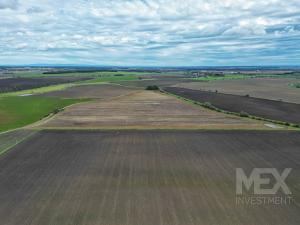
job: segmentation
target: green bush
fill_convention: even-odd
[[[146,90],[159,90],[159,87],[156,85],[150,85],[152,86],[148,86],[147,85]]]
[[[242,111],[238,114],[242,117],[249,117],[249,114],[246,112]]]
[[[291,126],[296,128],[300,128],[300,125],[298,124],[291,124]]]
[[[214,106],[209,102],[206,102],[202,104],[203,107],[214,110],[218,111],[219,109]]]
[[[53,110],[53,114],[56,114],[64,110],[60,108],[56,108]]]

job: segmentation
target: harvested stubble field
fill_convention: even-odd
[[[299,132],[219,131],[162,132],[157,131],[131,132],[127,131],[109,132],[65,131],[41,131],[0,157],[0,224],[11,225],[70,225],[196,225],[230,225],[234,224],[245,225],[298,225],[300,220],[299,208],[300,192],[300,156],[299,152],[300,136]],[[256,167],[260,168],[271,167],[280,169],[287,168],[294,168],[286,181],[291,190],[294,202],[288,205],[258,205],[252,206],[236,205],[235,184],[235,168],[242,168],[249,171]]]
[[[97,84],[95,85],[88,85],[76,86],[65,89],[65,90],[50,92],[42,94],[42,96],[52,97],[71,98],[98,98],[105,99],[122,95],[126,94],[134,90],[134,89],[129,88],[118,85],[104,84]]]
[[[152,129],[169,129],[173,128],[188,129],[199,129],[206,128],[211,129],[215,128],[234,129],[267,129],[263,122],[257,121],[216,112],[180,100],[172,96],[164,95],[159,92],[147,91],[136,91],[127,95],[108,100],[101,100],[79,104],[69,107],[64,111],[60,113],[45,123],[39,126],[39,128],[53,128],[51,129],[65,128],[74,129],[79,128],[102,129],[129,129],[133,128]]]
[[[208,102],[217,108],[236,113],[245,112],[251,115],[261,117],[268,119],[286,122],[297,124],[300,124],[300,104],[289,103],[285,102],[250,97],[219,93],[204,91],[187,89],[183,88],[173,87],[168,87],[163,89],[173,94],[196,101],[203,103]]]
[[[292,78],[254,78],[250,79],[226,80],[211,81],[209,82],[198,82],[182,83],[175,86],[179,87],[186,88],[190,89],[208,91],[213,91],[218,90],[219,93],[231,94],[244,96],[249,95],[253,97],[274,100],[281,100],[287,102],[296,103],[300,104],[300,90],[295,88],[291,87],[291,83],[292,84],[300,82],[300,79]]]

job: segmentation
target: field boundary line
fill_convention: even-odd
[[[253,115],[243,116],[239,113],[228,111],[218,108],[214,106],[213,105],[209,106],[202,102],[197,101],[190,99],[171,93],[161,89],[159,91],[162,93],[175,97],[180,100],[188,102],[195,105],[200,106],[207,109],[218,112],[223,113],[229,115],[233,115],[237,116],[241,118],[246,118],[259,121],[263,121],[268,122],[279,125],[284,126],[284,128],[288,128],[300,131],[300,125],[296,124],[289,123],[287,122],[274,120],[256,116]]]
[[[143,88],[132,86],[125,85],[117,83],[109,82],[108,84],[119,86],[123,87],[130,88],[138,90],[143,90]]]
[[[55,91],[59,91],[67,89],[71,87],[77,86],[77,84],[73,83],[66,83],[68,84],[63,84],[53,85],[37,88],[29,89],[21,91],[10,92],[2,93],[1,92],[0,97],[4,97],[17,96],[24,94],[30,94],[35,95],[47,93]],[[44,90],[42,89],[50,88],[54,88],[52,87],[57,87],[60,89],[54,90]],[[60,87],[61,85],[61,89]]]
[[[108,82],[94,83],[80,83],[80,81],[74,81],[76,82],[67,83],[57,84],[35,88],[18,91],[16,91],[0,93],[0,97],[18,96],[24,94],[28,94],[37,95],[51,92],[58,91],[62,91],[73,87],[91,85],[98,85],[109,84]],[[49,88],[54,88],[57,87],[57,90],[46,90]]]
[[[65,111],[67,109],[76,105],[83,104],[90,102],[107,101],[113,100],[118,98],[127,96],[128,95],[134,94],[140,91],[141,90],[133,90],[132,92],[124,94],[114,97],[107,99],[98,99],[90,98],[92,99],[87,99],[87,101],[80,102],[73,104],[67,106],[61,109],[61,111]],[[26,126],[24,128],[34,129],[38,126],[40,126],[48,122],[48,121],[53,119],[61,113],[59,112],[57,113],[51,113],[46,117],[40,120]]]
[[[29,124],[23,127],[23,128],[32,129],[36,126],[42,125],[43,124],[47,122],[51,119],[55,118],[59,113],[66,110],[68,108],[75,105],[80,104],[81,104],[94,101],[94,99],[89,100],[88,98],[87,101],[79,102],[66,106],[60,109],[60,112],[56,113],[53,113],[53,112],[48,115],[40,120],[37,121],[31,124]],[[20,127],[19,129],[21,129]]]
[[[299,132],[299,130],[295,129],[271,129],[267,127],[263,128],[217,128],[213,127],[211,128],[210,129],[208,125],[202,128],[198,127],[166,127],[147,127],[149,128],[143,127],[90,127],[37,127],[31,128],[32,130],[43,131],[75,131],[129,131],[187,131],[185,132],[192,131],[260,131],[273,132],[277,132],[290,131]]]
[[[36,130],[32,130],[33,132],[27,136],[21,139],[8,147],[3,150],[0,151],[0,157],[6,153],[12,148],[16,146],[24,141],[34,135],[39,131]]]
[[[128,96],[133,95],[139,92],[144,91],[142,90],[132,90],[132,92],[126,93],[118,96],[112,97],[108,99],[104,99],[103,101],[107,101],[114,100]]]

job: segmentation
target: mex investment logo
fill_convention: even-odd
[[[239,205],[288,205],[292,203],[293,201],[292,193],[286,181],[292,170],[291,168],[286,168],[280,171],[275,168],[254,168],[251,172],[247,174],[242,168],[236,168],[236,204]]]

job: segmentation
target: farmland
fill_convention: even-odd
[[[114,83],[120,84],[126,86],[141,88],[142,89],[148,86],[152,85],[156,85],[160,87],[164,87],[181,84],[182,83],[187,83],[192,82],[194,81],[190,79],[176,78],[168,78],[164,77],[162,78],[151,78],[146,80],[130,81],[115,81]]]
[[[25,127],[0,134],[0,224],[11,225],[27,224],[34,225],[156,225],[280,225],[284,224],[295,225],[299,222],[300,180],[300,132],[295,128],[233,115],[203,107],[192,101],[180,99],[175,95],[156,90],[144,90],[149,86],[158,86],[164,90],[181,95],[182,90],[188,94],[183,96],[194,100],[222,104],[233,104],[227,109],[239,111],[241,99],[246,99],[243,110],[255,109],[254,113],[263,112],[268,117],[275,115],[298,121],[299,105],[235,95],[228,95],[217,93],[171,87],[185,85],[193,88],[212,83],[186,78],[181,73],[164,75],[158,73],[122,74],[111,71],[107,74],[96,72],[83,73],[93,79],[6,93],[2,93],[0,100],[0,132],[20,127]],[[281,173],[284,168],[293,168],[286,182],[292,193],[292,203],[285,205],[264,204],[258,205],[236,204],[236,168],[242,168],[249,173],[254,168],[277,168]],[[284,196],[281,190],[275,197]],[[206,98],[199,100],[199,93]],[[42,74],[51,77],[58,74]],[[82,77],[76,73],[75,77]],[[297,89],[287,85],[291,89]]]
[[[36,131],[28,129],[17,129],[19,130],[15,130],[3,133],[0,134],[0,155],[5,153],[7,151],[14,146],[15,146],[35,133]]]
[[[38,225],[64,225],[68,224],[85,225],[129,224],[134,225],[172,224],[193,225],[216,225],[247,224],[263,225],[267,224],[278,225],[286,224],[297,225],[300,221],[298,204],[282,205],[256,205],[255,207],[235,204],[235,168],[243,167],[248,170],[255,167],[294,168],[287,181],[295,201],[299,201],[300,157],[299,153],[300,137],[299,132],[219,131],[186,132],[146,131],[141,132],[127,131],[96,132],[80,131],[42,131],[23,142],[0,158],[0,200],[0,223],[7,225],[25,224]]]
[[[100,98],[104,99],[114,97],[128,93],[135,90],[135,89],[119,86],[121,85],[101,84],[97,84],[95,85],[81,85],[75,86],[62,90],[50,92],[47,92],[40,95],[43,96],[51,97],[70,98],[87,98],[96,99]]]
[[[90,84],[106,82],[123,81],[139,80],[139,76],[135,75],[131,75],[115,74],[113,75],[100,75],[97,77],[91,80],[87,80],[80,83],[87,84],[87,83]]]
[[[64,0],[0,0],[0,225],[300,225],[300,0],[249,0]]]
[[[206,82],[197,82],[181,83],[176,86],[180,87],[197,90],[211,91],[215,92],[216,90],[220,93],[239,95],[243,96],[248,95],[252,97],[274,100],[279,100],[287,102],[296,103],[300,104],[300,93],[299,89],[293,87],[290,85],[299,82],[299,79],[295,78],[285,78],[282,77],[278,78],[255,78],[249,79],[227,80],[222,80]]]
[[[26,97],[4,97],[0,98],[0,132],[3,131],[12,129],[24,126],[32,123],[43,118],[57,110],[78,102],[81,100],[64,99],[54,98],[34,97],[28,96]]]
[[[16,91],[20,91],[28,89],[32,89],[41,87],[55,85],[65,83],[70,83],[78,81],[81,81],[89,79],[88,77],[51,77],[43,78],[39,77],[37,78],[13,78],[1,79],[0,86],[0,93]]]
[[[279,101],[275,101],[271,100],[254,98],[250,97],[226,94],[211,92],[195,90],[173,87],[163,89],[174,94],[190,99],[204,103],[207,102],[220,109],[237,113],[244,112],[248,113],[248,114],[273,120],[287,122],[291,123],[300,124],[300,113],[299,115],[300,108],[300,104],[287,103]]]
[[[232,129],[267,129],[263,122],[256,121],[244,118],[240,118],[235,116],[227,115],[210,110],[176,99],[175,97],[164,95],[158,92],[146,91],[137,90],[124,96],[111,99],[83,103],[72,106],[68,108],[51,119],[46,123],[42,125],[42,128],[61,129],[59,128],[70,129],[134,129],[169,129],[173,128],[190,129],[211,129],[215,128]]]
[[[112,77],[116,75],[130,76],[159,75],[163,74],[158,71],[127,71],[121,70],[123,71],[115,70],[96,70],[76,71],[77,70],[69,71],[57,71],[53,70],[47,71],[41,71],[33,70],[31,71],[17,71],[13,72],[10,76],[15,77],[53,77],[58,77],[56,76],[62,77],[66,76],[67,77],[91,77],[95,78],[100,77]],[[162,73],[167,75],[169,74],[167,73]]]

